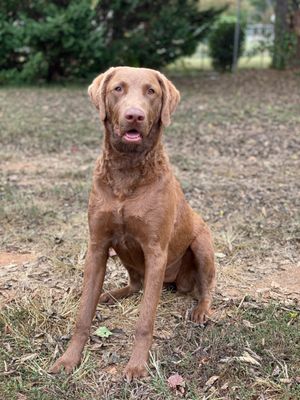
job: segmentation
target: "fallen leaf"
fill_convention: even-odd
[[[213,386],[215,382],[219,379],[219,376],[213,375],[215,376],[211,376],[205,384],[206,390],[212,386]]]
[[[290,311],[288,315],[289,317],[289,318],[293,319],[297,318],[299,314],[297,314],[299,313],[295,311],[291,311],[291,313]]]
[[[4,343],[4,345],[8,353],[11,353],[12,351],[12,349],[10,343],[6,342],[8,343]]]
[[[201,367],[199,366],[204,365],[208,363],[210,359],[210,357],[204,357],[200,359],[198,366]]]
[[[119,328],[115,328],[110,331],[114,334],[124,335],[125,334],[124,330],[123,330]]]
[[[98,336],[102,338],[105,338],[111,336],[113,334],[107,327],[103,326],[101,327],[99,327],[94,333],[94,335]]]
[[[90,350],[93,351],[97,351],[103,348],[103,344],[102,342],[100,343],[94,343],[94,344],[90,346]]]
[[[118,374],[117,373],[117,368],[114,366],[112,366],[107,369],[107,373],[111,374],[112,375]]]
[[[179,386],[184,387],[185,387],[185,382],[182,376],[177,373],[175,373],[169,377],[167,381],[170,388],[175,389]]]
[[[277,376],[280,374],[280,369],[278,365],[277,364],[272,373],[272,376],[276,377]]]
[[[227,390],[229,386],[228,382],[227,382],[223,385],[222,386],[220,389],[223,390]]]
[[[104,352],[102,356],[102,360],[104,361],[105,365],[116,364],[120,362],[120,357],[117,353],[113,352],[112,353],[108,351],[106,352]]]
[[[11,329],[9,325],[7,323],[4,327],[4,333],[6,334],[10,334],[12,330]]]
[[[242,321],[244,326],[248,328],[253,329],[255,328],[255,324],[254,326],[250,321],[246,320],[244,320]]]
[[[218,258],[224,258],[227,256],[223,253],[217,253],[219,252],[215,253],[215,257]]]

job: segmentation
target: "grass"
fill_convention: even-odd
[[[215,237],[218,282],[211,321],[203,328],[193,325],[188,319],[188,312],[193,304],[193,299],[168,291],[163,292],[157,316],[148,379],[128,384],[122,379],[122,370],[129,359],[141,293],[111,306],[99,306],[81,366],[71,376],[61,375],[54,377],[47,373],[48,368],[66,346],[72,331],[82,283],[82,272],[87,243],[87,223],[86,210],[94,162],[100,150],[102,134],[97,114],[88,101],[85,88],[1,88],[0,93],[0,155],[1,161],[0,184],[0,303],[0,399],[34,400],[39,399],[173,399],[183,397],[189,399],[295,399],[300,397],[299,330],[299,165],[299,72],[241,71],[236,76],[215,74],[210,72],[176,76],[173,80],[181,92],[182,101],[164,138],[175,172],[191,205],[207,219]],[[126,275],[117,258],[109,259],[105,289],[126,283]],[[171,389],[166,380],[176,372],[182,376],[186,386]],[[5,255],[30,253],[31,258],[17,263],[5,263]],[[92,333],[100,326],[107,326],[114,334],[102,340]]]
[[[212,62],[211,58],[206,55],[202,57],[198,55],[191,57],[183,57],[178,60],[167,67],[169,70],[174,72],[177,71],[184,71],[187,73],[190,71],[197,71],[201,70],[206,71],[212,70]],[[250,57],[244,56],[239,59],[238,64],[238,69],[256,69],[269,68],[271,64],[271,58],[269,54],[262,55],[252,56]]]
[[[0,364],[4,366],[0,386],[3,399],[18,399],[20,394],[31,399],[77,399],[93,398],[114,399],[130,399],[137,395],[143,399],[171,399],[177,396],[168,386],[167,377],[177,372],[185,379],[185,397],[190,399],[207,398],[236,398],[251,399],[258,393],[267,395],[269,399],[285,399],[296,398],[300,395],[299,376],[300,369],[299,354],[299,309],[293,307],[287,308],[277,304],[261,305],[249,299],[241,304],[221,301],[218,305],[222,310],[217,319],[211,322],[203,329],[182,318],[170,316],[168,323],[174,326],[174,333],[166,337],[158,330],[155,336],[154,346],[155,350],[150,359],[150,376],[147,380],[127,385],[111,366],[115,359],[124,364],[125,360],[122,354],[122,343],[124,339],[115,334],[110,338],[96,341],[97,337],[92,336],[85,352],[83,363],[71,376],[62,375],[55,377],[48,374],[47,370],[54,354],[61,351],[69,337],[61,333],[72,329],[70,322],[74,316],[76,302],[69,293],[62,300],[54,302],[46,292],[35,297],[17,301],[7,307],[1,316],[0,325],[3,335],[1,339]],[[164,293],[158,316],[159,321],[170,305],[163,303],[171,295]],[[122,317],[123,307],[119,305],[113,309],[111,319]],[[207,383],[213,375],[216,380],[211,387]],[[180,299],[175,299],[175,303],[180,307]],[[122,332],[121,337],[129,334]],[[97,309],[102,313],[102,306]]]

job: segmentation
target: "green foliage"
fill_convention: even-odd
[[[27,2],[14,11],[6,10],[7,14],[6,20],[4,20],[4,8],[1,4],[0,36],[2,40],[0,65],[2,70],[0,76],[0,81],[10,80],[26,82],[32,82],[38,80],[46,80],[84,78],[90,73],[98,71],[104,49],[103,30],[95,24],[96,13],[89,1],[83,1],[49,2],[40,0],[36,2]]]
[[[108,34],[108,45],[110,49],[110,56],[120,65],[144,66],[158,68],[173,61],[180,56],[193,54],[199,42],[208,33],[213,21],[223,9],[216,11],[212,9],[200,12],[197,0],[183,0],[155,1],[149,0],[129,1],[111,1],[103,0],[96,9],[101,21],[105,21]]]
[[[300,39],[296,32],[297,20],[295,17],[299,10],[300,6],[300,0],[288,0],[286,1],[276,1],[275,14],[275,34],[274,45],[272,51],[272,66],[277,69],[284,69],[288,67],[296,67],[300,65]]]
[[[48,71],[47,80],[50,81],[62,77],[66,78],[71,76],[76,77],[85,77],[89,72],[97,69],[97,63],[101,62],[101,58],[104,46],[103,43],[103,37],[101,29],[93,24],[95,13],[87,2],[77,2],[75,1],[70,3],[64,12],[57,7],[49,8],[49,12],[43,22],[30,20],[27,25],[29,31],[27,35],[28,41],[28,45],[43,53],[48,66]]]
[[[231,70],[233,61],[234,39],[235,28],[236,22],[235,18],[231,17],[222,17],[215,25],[209,37],[209,49],[213,64],[214,68],[222,71]],[[240,57],[242,53],[245,39],[245,25],[242,23],[240,26],[240,30],[238,52],[238,57]]]
[[[273,68],[281,70],[285,69],[289,64],[295,55],[297,43],[297,35],[293,32],[282,32],[280,37],[275,40],[273,45],[270,49],[272,56],[272,64]]]
[[[12,67],[16,64],[16,55],[20,47],[21,49],[23,36],[22,28],[17,25],[12,25],[9,21],[5,20],[4,15],[0,15],[0,40],[1,44],[0,49],[0,66],[1,70],[4,66]]]
[[[48,70],[49,65],[42,52],[38,52],[30,55],[26,63],[24,63],[23,67],[18,77],[20,81],[29,82],[30,82],[34,81],[36,77],[42,78],[46,78]]]
[[[274,9],[276,1],[277,0],[267,0],[269,1],[263,0],[249,0],[250,4],[254,7],[257,15],[259,14],[262,15],[271,9],[275,10]]]
[[[194,52],[199,41],[208,33],[214,19],[222,10],[211,9],[199,12],[197,0],[175,0],[163,1],[137,0],[133,1],[123,0],[54,0],[50,1],[44,0],[18,2],[14,0],[8,2],[0,0],[0,38],[1,42],[0,57],[0,82],[13,81],[21,82],[50,81],[65,79],[84,79],[112,65],[121,65],[144,66],[158,68],[183,55],[189,55]]]

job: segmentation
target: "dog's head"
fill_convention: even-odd
[[[158,138],[154,136],[159,134],[161,126],[168,126],[170,123],[170,118],[176,107],[180,98],[179,92],[171,82],[162,74],[157,71],[144,68],[118,67],[110,69],[97,77],[89,87],[88,92],[90,97],[100,114],[100,119],[104,122],[110,142],[118,151],[127,152],[140,152],[147,148],[152,147]]]

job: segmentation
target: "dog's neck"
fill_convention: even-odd
[[[127,197],[133,194],[137,188],[150,184],[164,175],[170,170],[170,166],[168,158],[164,150],[160,137],[151,149],[139,152],[119,152],[110,144],[108,132],[106,132],[104,140],[103,150],[97,162],[96,167],[97,178],[104,184],[109,186],[116,197],[123,198]]]

